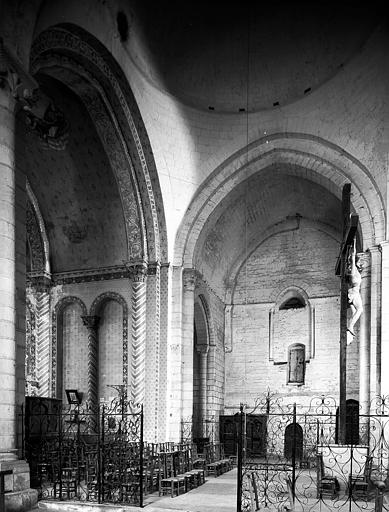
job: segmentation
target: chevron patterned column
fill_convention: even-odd
[[[127,267],[132,285],[132,304],[131,308],[132,318],[132,330],[131,377],[131,400],[135,403],[144,403],[145,397],[145,366],[146,344],[146,286],[147,264],[143,262],[132,264],[128,262]]]
[[[92,409],[96,408],[98,403],[98,339],[97,330],[100,317],[96,316],[82,316],[83,324],[88,328],[88,365],[87,370],[88,378],[87,401]]]
[[[50,361],[50,346],[51,342],[50,335],[50,290],[52,285],[51,274],[43,270],[42,272],[31,277],[31,288],[36,300],[36,358],[37,362],[36,369],[36,374],[38,385],[38,396],[50,397],[50,376],[51,372]]]

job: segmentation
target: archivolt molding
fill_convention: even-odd
[[[320,184],[341,199],[343,185],[348,182],[352,182],[352,206],[359,216],[364,247],[367,248],[385,239],[385,226],[386,222],[383,197],[369,171],[351,155],[335,145],[318,137],[297,133],[275,134],[259,139],[235,154],[215,170],[211,176],[206,180],[188,209],[176,239],[174,265],[192,266],[197,239],[207,219],[215,208],[236,186],[256,173],[263,172],[271,166],[279,164],[288,164],[288,174],[299,176]]]
[[[26,224],[27,238],[30,246],[32,262],[32,272],[50,273],[49,250],[49,244],[42,215],[39,208],[38,202],[32,190],[28,181],[27,180],[26,187],[28,200],[26,210]]]
[[[140,194],[136,186],[136,180],[134,168],[127,152],[123,138],[119,128],[113,121],[112,113],[107,112],[108,102],[104,95],[103,91],[98,91],[97,87],[101,89],[96,82],[91,86],[78,72],[84,71],[82,67],[67,57],[49,55],[38,59],[35,63],[39,70],[62,80],[76,93],[87,108],[111,164],[112,169],[116,177],[122,204],[127,235],[127,251],[129,260],[143,258],[147,253],[146,230],[142,212]]]
[[[57,381],[58,369],[57,365],[58,361],[58,341],[57,330],[58,324],[57,324],[59,316],[62,314],[64,309],[68,306],[74,303],[79,304],[81,311],[80,320],[82,316],[87,316],[87,309],[83,301],[79,297],[73,296],[66,296],[59,300],[55,305],[52,312],[52,326],[51,349],[51,391],[52,397],[56,397]]]
[[[128,306],[126,300],[119,294],[115,292],[109,291],[111,292],[106,292],[99,295],[93,302],[90,308],[89,316],[95,316],[99,315],[99,311],[102,306],[105,302],[109,300],[113,300],[117,302],[122,306],[123,310],[123,314],[127,317],[128,313]]]
[[[128,242],[129,259],[137,259],[147,257],[152,260],[161,260],[160,235],[162,221],[164,231],[164,221],[162,212],[158,214],[154,190],[157,185],[157,177],[151,179],[149,167],[152,158],[151,149],[144,149],[143,139],[147,139],[146,146],[150,146],[145,132],[140,135],[138,125],[143,126],[138,111],[134,114],[140,118],[135,121],[133,115],[134,106],[128,96],[130,87],[113,70],[114,66],[118,67],[109,53],[93,37],[78,27],[56,26],[43,32],[34,43],[31,54],[32,71],[35,73],[44,68],[56,66],[67,67],[88,82],[92,87],[81,86],[81,95],[78,89],[80,80],[75,79],[73,83],[65,82],[79,94],[90,112],[105,146],[109,153],[113,168],[116,173],[125,212],[127,226],[131,226]],[[135,235],[133,227],[136,214],[134,208],[138,209],[139,220],[148,226],[142,235],[138,233],[138,242],[134,248],[129,239]],[[125,118],[127,127],[129,127],[133,146],[128,147],[124,141],[128,140],[119,127],[118,117],[122,113]],[[143,246],[144,254],[139,254],[139,242],[145,243],[145,236],[149,236],[149,247]],[[133,163],[132,156],[139,162],[141,176],[137,175]],[[130,188],[135,191],[138,201],[131,209],[133,199],[129,193]],[[144,220],[140,196],[148,205],[144,212]],[[167,244],[163,239],[164,246],[162,258],[166,258]],[[129,184],[128,167],[132,174],[130,187]],[[120,108],[121,113],[112,107],[112,102]],[[91,45],[99,46],[99,52]],[[68,55],[75,56],[75,61]],[[108,100],[106,94],[111,94]],[[72,31],[79,33],[80,37]],[[108,64],[110,58],[113,62]],[[117,146],[121,146],[120,152]]]

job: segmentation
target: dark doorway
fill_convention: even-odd
[[[255,456],[257,457],[266,455],[266,425],[267,417],[264,415],[245,415],[246,435],[246,448],[248,456]],[[225,455],[236,455],[239,431],[239,426],[240,416],[238,414],[234,416],[220,416],[220,440],[224,447]]]
[[[239,425],[239,416],[237,415],[235,416],[220,416],[220,440],[224,447],[225,455],[237,455],[237,437]]]
[[[346,429],[345,444],[359,445],[359,401],[351,399],[346,400]],[[335,442],[338,443],[339,419],[339,408],[337,408],[336,413],[336,431]]]
[[[285,430],[284,443],[284,455],[286,459],[291,460],[293,457],[293,451],[295,448],[295,456],[296,460],[301,461],[303,454],[303,432],[302,428],[298,423],[294,424],[292,423],[287,426]]]

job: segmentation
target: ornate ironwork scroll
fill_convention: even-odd
[[[96,407],[88,403],[63,405],[60,400],[34,397],[28,398],[26,404],[24,450],[26,458],[30,465],[32,487],[38,489],[40,499],[74,500],[103,503],[124,503],[143,506],[143,406],[131,403],[123,394],[108,403],[103,403]]]
[[[314,396],[306,407],[284,402],[281,398],[268,392],[265,396],[258,398],[252,408],[242,405],[239,420],[231,423],[237,427],[238,447],[238,512],[262,509],[314,511],[319,510],[364,510],[369,511],[389,509],[385,494],[389,471],[389,397],[378,397],[371,404],[369,416],[360,413],[358,402],[349,399],[347,413],[346,443],[339,444],[339,409],[334,397]]]

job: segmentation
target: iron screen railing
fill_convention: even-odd
[[[254,511],[262,509],[314,511],[318,510],[365,511],[389,510],[389,505],[384,492],[388,489],[389,461],[389,397],[379,397],[373,401],[368,414],[363,414],[351,404],[346,424],[348,444],[338,445],[338,407],[334,398],[321,396],[313,398],[307,407],[289,403],[285,404],[281,398],[269,393],[263,397],[257,399],[251,409],[242,405],[234,418],[237,437],[238,475],[237,511]],[[261,439],[261,443],[252,443],[253,438]],[[260,431],[255,433],[256,424]]]
[[[142,506],[144,492],[143,449],[143,406],[130,402],[123,396],[114,399],[109,403],[102,403],[96,408],[91,408],[87,404],[63,405],[59,402],[53,407],[49,406],[47,399],[35,399],[27,410],[22,412],[24,428],[23,441],[24,456],[30,465],[31,487],[38,489],[40,499],[75,500],[103,503],[127,503]]]

